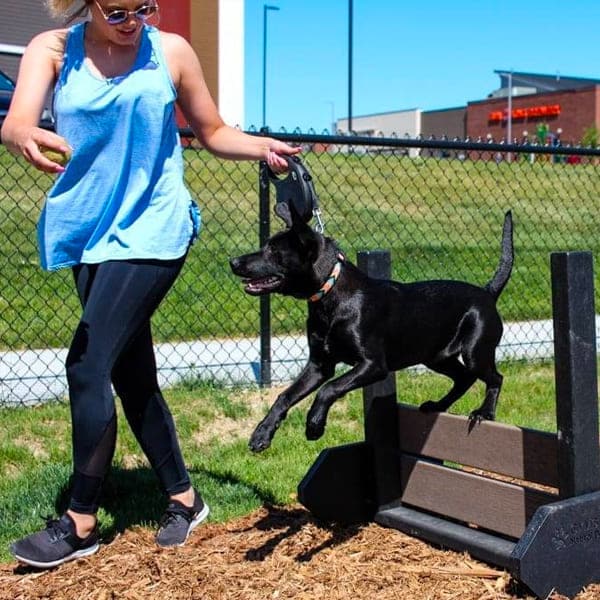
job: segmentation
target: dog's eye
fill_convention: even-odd
[[[277,246],[269,245],[265,246],[263,254],[264,258],[272,262],[278,262],[282,254],[282,249]]]

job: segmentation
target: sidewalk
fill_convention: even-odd
[[[260,372],[260,342],[258,337],[253,339],[217,340],[159,344],[155,346],[160,385],[166,388],[184,380],[195,379],[209,380],[228,385],[235,384],[258,384]],[[66,348],[0,352],[0,407],[37,404],[66,396],[67,386],[64,370],[64,363],[67,352]],[[553,354],[553,324],[551,320],[505,323],[505,331],[497,353],[498,360],[551,358]],[[302,370],[308,355],[306,339],[304,335],[271,338],[272,356],[271,377],[272,383],[284,383],[292,380]],[[600,316],[596,316],[596,337],[600,336]]]

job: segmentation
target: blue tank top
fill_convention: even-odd
[[[182,154],[175,117],[176,94],[162,50],[158,30],[148,26],[143,27],[138,54],[133,68],[124,75],[106,79],[93,74],[85,62],[84,37],[86,23],[80,23],[70,29],[67,37],[63,65],[55,87],[54,106],[57,133],[65,138],[73,149],[73,154],[64,171],[57,178],[47,197],[37,226],[42,268],[53,270],[81,263],[97,263],[109,260],[146,259],[172,259],[182,257],[199,229],[199,214],[184,183]]]

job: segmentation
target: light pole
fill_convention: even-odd
[[[508,104],[507,127],[507,143],[510,144],[512,143],[512,94],[513,90],[512,89],[513,85],[512,80],[512,69],[508,74]],[[509,163],[512,159],[511,153],[507,152],[507,159]]]
[[[267,51],[267,15],[268,11],[278,11],[280,7],[265,4],[263,7],[263,69],[262,114],[262,127],[266,128],[266,73]]]
[[[330,128],[331,126],[330,132],[333,136],[336,132],[335,111],[335,105],[334,101],[326,101],[326,103],[330,105]]]
[[[353,0],[348,0],[348,133],[350,134],[353,128],[352,117],[352,105],[353,69]]]

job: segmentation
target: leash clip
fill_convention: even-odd
[[[317,222],[315,229],[318,233],[323,234],[324,234],[325,229],[324,222],[322,218],[322,214],[318,206],[314,208],[313,209],[313,215],[315,218]]]

